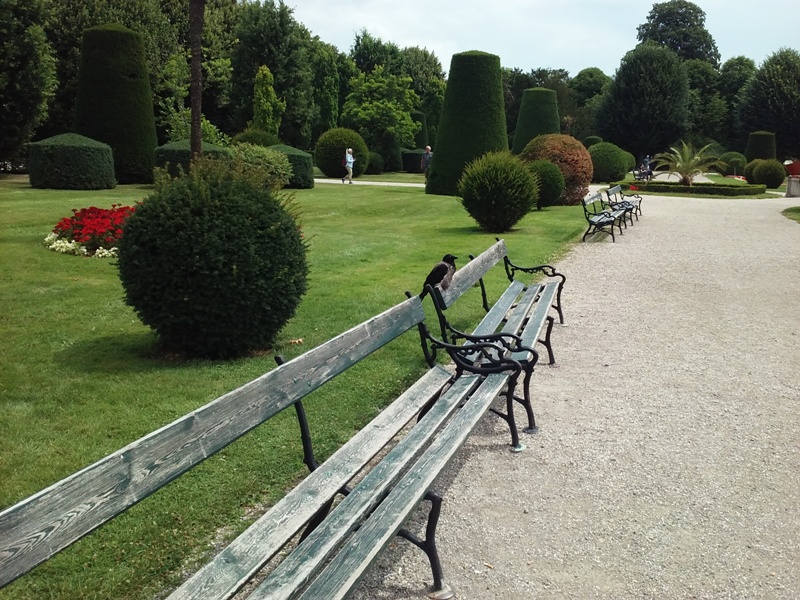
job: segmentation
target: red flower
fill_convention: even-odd
[[[73,208],[73,217],[61,219],[52,231],[60,238],[77,241],[85,246],[88,254],[92,255],[100,248],[110,249],[116,246],[122,235],[124,222],[135,211],[135,206],[123,206],[113,203],[111,209],[102,209],[94,206],[78,210]]]

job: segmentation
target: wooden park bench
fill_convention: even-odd
[[[630,193],[626,194],[622,189],[621,185],[616,185],[606,190],[607,202],[612,209],[622,208],[628,211],[638,219],[641,214],[641,203],[642,199],[640,195]]]
[[[616,226],[622,235],[622,225],[624,222],[627,228],[626,214],[626,210],[620,208],[614,209],[603,199],[603,195],[599,192],[595,192],[586,196],[583,200],[583,206],[585,217],[588,223],[588,227],[582,238],[584,242],[588,235],[599,232],[603,232],[610,235],[615,242],[614,227]]]
[[[3,587],[196,466],[249,431],[292,407],[297,413],[303,455],[311,473],[216,556],[169,596],[170,600],[230,599],[265,567],[271,573],[257,582],[249,598],[337,599],[346,597],[396,534],[405,538],[427,553],[432,570],[432,597],[447,598],[453,594],[444,584],[434,537],[442,498],[431,491],[434,482],[498,395],[522,372],[518,364],[490,373],[464,373],[457,377],[436,364],[323,463],[318,464],[302,402],[307,395],[424,320],[422,301],[415,296],[326,342],[267,373],[134,442],[24,500],[0,512],[0,587]],[[403,524],[422,499],[432,502],[424,540],[401,528]],[[460,290],[465,277],[455,280]]]
[[[434,337],[423,321],[418,326],[426,359],[432,367],[435,363],[437,350],[444,350],[453,361],[457,374],[470,373],[484,376],[491,373],[510,372],[510,383],[505,393],[506,401],[505,413],[493,408],[489,409],[509,423],[512,451],[519,452],[526,447],[520,443],[514,416],[514,401],[524,406],[528,419],[526,432],[533,433],[537,428],[530,398],[530,383],[534,367],[538,361],[538,353],[534,347],[538,342],[547,350],[550,366],[556,365],[550,337],[554,321],[551,310],[555,310],[562,325],[564,321],[561,299],[565,276],[549,265],[522,267],[515,264],[509,259],[505,242],[499,238],[495,244],[477,257],[470,256],[470,262],[456,272],[447,291],[437,287],[427,286],[437,313],[441,338]],[[446,311],[455,301],[476,284],[480,286],[485,317],[470,334],[458,330],[447,320]],[[502,260],[509,284],[494,304],[490,306],[483,277]],[[545,276],[548,280],[541,282],[523,282],[516,278],[517,273]],[[524,373],[522,397],[515,394],[516,377]]]
[[[635,181],[649,181],[652,177],[652,171],[648,170],[637,169],[633,169],[632,171]]]

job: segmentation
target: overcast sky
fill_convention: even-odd
[[[417,46],[433,51],[448,72],[452,54],[470,50],[479,50],[499,55],[502,66],[528,71],[535,68],[567,69],[572,77],[586,67],[597,67],[612,76],[625,53],[636,46],[636,28],[646,21],[654,2],[625,0],[431,0],[373,0],[334,2],[330,0],[284,0],[294,11],[294,17],[315,35],[348,53],[359,30],[365,29],[372,35],[402,47]],[[800,0],[702,0],[695,2],[706,14],[705,26],[715,40],[723,62],[731,57],[743,55],[754,60],[757,66],[783,46],[800,50]]]

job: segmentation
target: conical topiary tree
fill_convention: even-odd
[[[518,118],[513,138],[512,151],[515,155],[521,153],[529,141],[540,134],[561,134],[557,98],[555,90],[544,88],[529,88],[523,92]]]
[[[437,131],[433,161],[429,170],[426,193],[457,196],[457,184],[466,165],[487,152],[508,149],[500,60],[498,56],[478,51],[471,51],[453,55],[440,118]]]
[[[119,183],[148,183],[153,181],[154,152],[157,142],[152,96],[141,35],[119,24],[108,24],[84,30],[75,107],[75,132],[111,146],[113,152],[116,177]]]
[[[755,159],[776,159],[776,137],[774,133],[765,131],[754,131],[749,134],[746,148],[744,154],[748,163]]]

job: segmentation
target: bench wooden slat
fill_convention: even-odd
[[[522,345],[532,348],[537,343],[543,327],[547,320],[547,317],[555,299],[558,289],[558,284],[555,282],[550,282],[542,286],[541,295],[531,314],[522,334]],[[516,360],[521,360],[528,358],[526,352],[514,352],[510,357]]]
[[[519,300],[518,304],[511,313],[503,327],[502,331],[517,334],[519,333],[526,319],[540,292],[541,285],[537,284],[531,284]]]
[[[169,600],[218,599],[231,597],[267,562],[344,486],[415,416],[426,402],[437,395],[451,378],[451,374],[439,366],[429,371],[375,418],[368,427],[362,429],[230,544],[218,555],[169,596]],[[439,406],[440,398],[433,407]]]
[[[424,318],[421,301],[416,296],[343,333],[335,338],[117,451],[0,513],[0,587],[10,582],[177,477],[312,391],[359,360],[421,322]]]
[[[347,535],[356,529],[405,474],[409,465],[418,459],[429,445],[435,433],[460,406],[480,381],[479,376],[467,375],[456,380],[453,385],[434,405],[426,415],[365,477],[336,508],[301,544],[298,548],[277,567],[250,597],[252,599],[289,600],[303,583],[314,577],[341,545]]]
[[[472,335],[484,335],[494,333],[501,324],[503,319],[524,287],[524,283],[514,280],[510,284],[490,310],[474,330]]]
[[[410,514],[431,487],[438,476],[463,444],[492,402],[502,391],[509,378],[504,374],[493,374],[488,376],[420,459],[390,493],[380,506],[381,519],[369,519],[347,542],[337,555],[300,596],[301,600],[338,600],[346,598],[353,587],[357,584],[380,553],[392,540]],[[272,597],[258,587],[252,600],[264,600]]]
[[[445,309],[453,304],[460,296],[474,285],[487,273],[490,268],[502,260],[507,252],[504,240],[499,240],[495,244],[465,265],[457,270],[450,285],[447,290],[441,290],[442,305]]]

